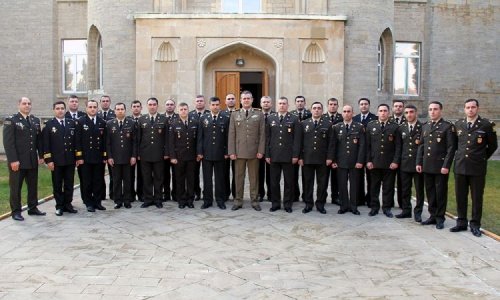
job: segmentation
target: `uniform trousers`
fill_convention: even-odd
[[[203,197],[204,203],[211,205],[213,204],[214,196],[214,187],[213,181],[215,176],[215,199],[218,204],[223,204],[226,198],[226,190],[225,183],[226,185],[224,170],[225,172],[225,160],[216,160],[218,161],[208,160],[204,159],[202,164],[203,174]]]
[[[171,164],[170,160],[165,160],[164,165],[164,170],[163,193],[163,198],[165,201],[173,199],[175,202],[176,200],[176,182],[175,169],[173,164]]]
[[[52,182],[53,188],[53,192],[56,203],[56,210],[71,207],[71,203],[73,199],[73,189],[74,181],[75,165],[71,165],[61,166],[55,166],[54,169],[51,173]]]
[[[137,195],[137,199],[143,201],[143,183],[141,167],[141,161],[137,160],[136,164],[134,166],[130,166],[131,170],[131,194],[132,200],[130,201],[134,201]],[[136,172],[137,170],[137,174],[136,176]]]
[[[311,208],[313,207],[315,203],[317,209],[323,209],[326,202],[328,181],[328,167],[324,164],[305,164],[302,166],[303,174],[303,199],[306,204],[306,207]],[[316,175],[316,202],[314,202],[313,197],[314,185],[315,177]]]
[[[430,216],[430,218],[435,220],[439,223],[444,222],[445,218],[445,214],[447,205],[448,187],[448,174],[438,174],[424,173],[425,190],[428,202],[428,209]]]
[[[336,202],[339,198],[338,176],[338,168],[334,169],[335,168],[329,168],[330,185],[330,189],[332,204],[335,200]]]
[[[403,190],[402,179],[402,171],[399,169],[397,169],[396,172],[396,197],[398,205],[399,208],[403,209],[402,190]],[[394,204],[393,207],[395,206]]]
[[[235,178],[236,196],[234,201],[234,205],[238,206],[242,206],[243,202],[245,174],[248,167],[248,171],[250,186],[250,197],[252,206],[259,205],[258,195],[259,159],[256,158],[250,159],[237,158],[235,162]]]
[[[146,161],[142,160],[141,165],[143,180],[144,202],[146,204],[152,204],[154,201],[156,204],[161,203],[162,198],[162,194],[161,190],[163,182],[164,165],[164,161]]]
[[[226,201],[228,200],[231,194],[233,194],[232,195],[234,199],[236,195],[235,180],[235,161],[226,158],[225,163],[225,177]]]
[[[130,164],[114,164],[113,168],[112,166],[114,176],[113,187],[114,202],[117,204],[130,204],[132,198],[131,193],[131,184],[130,186],[131,178],[131,171]]]
[[[358,206],[362,205],[366,205],[365,204],[369,206],[371,202],[371,178],[370,173],[371,171],[366,168],[363,168],[360,173],[360,184],[358,188]],[[366,180],[366,195],[365,192],[365,178]]]
[[[114,197],[113,192],[113,176],[112,167],[108,164],[106,164],[108,169],[109,179],[109,190],[108,195],[109,193],[109,199],[113,200]],[[101,199],[106,199],[106,183],[104,182],[103,194],[101,197]]]
[[[292,208],[294,197],[294,179],[293,169],[294,165],[292,163],[284,162],[271,162],[270,167],[270,172],[271,194],[272,208],[281,208],[281,187],[280,183],[281,179],[281,173],[283,173],[284,182],[283,205],[285,209]]]
[[[19,213],[22,211],[21,192],[23,182],[26,181],[27,189],[27,200],[28,210],[37,207],[38,203],[37,191],[38,177],[38,167],[29,169],[20,169],[14,173],[9,166],[9,174],[10,196],[10,205],[12,213]]]
[[[181,205],[193,204],[194,198],[195,184],[195,180],[196,160],[189,160],[185,161],[181,160],[177,160],[177,164],[175,164],[175,173],[177,177],[176,182],[176,186],[177,200],[180,206]]]
[[[294,177],[294,201],[297,202],[299,201],[301,193],[299,185],[299,170],[301,170],[302,184],[302,188],[304,188],[304,172],[303,167],[302,167],[297,164],[295,165],[293,165]],[[302,200],[305,201],[304,197],[304,193],[302,190]]]
[[[359,188],[360,181],[361,177],[360,174],[362,171],[362,169],[350,168],[337,168],[337,178],[339,195],[340,205],[342,210],[357,211],[357,204]],[[347,187],[349,183],[349,188]]]
[[[379,197],[380,193],[380,189],[382,186],[382,211],[390,211],[393,206],[394,202],[394,197],[395,191],[394,191],[396,171],[389,169],[370,169],[369,175],[371,178],[371,189],[370,193],[371,197],[370,208],[377,211],[380,209],[380,202]]]
[[[194,184],[194,192],[196,196],[201,196],[201,192],[200,181],[200,176],[201,162],[199,162],[195,161],[195,165]]]
[[[412,210],[411,198],[412,194],[412,180],[414,183],[416,195],[416,205],[414,209],[414,216],[421,216],[423,208],[425,196],[424,193],[424,177],[422,173],[412,172],[407,172],[401,171],[401,175],[402,195],[401,205],[402,213],[407,214],[411,214]]]
[[[85,163],[81,165],[82,173],[82,180],[81,185],[82,199],[85,205],[94,207],[97,205],[101,204],[101,200],[104,200],[103,195],[105,195],[105,180],[104,182],[105,164],[103,163],[99,163],[95,164],[91,163]]]
[[[467,226],[467,217],[468,195],[469,189],[470,189],[472,204],[472,213],[470,223],[470,227],[479,229],[481,226],[483,199],[485,184],[485,175],[475,176],[455,174],[455,184],[457,208],[457,212],[458,216],[457,221],[457,226]]]
[[[263,158],[259,160],[259,197],[264,198],[267,193],[267,198],[270,202],[271,200],[271,190],[270,169],[270,165],[266,163],[265,159]]]

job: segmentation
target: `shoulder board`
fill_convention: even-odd
[[[262,109],[258,108],[253,108],[253,110],[258,111],[262,111]]]

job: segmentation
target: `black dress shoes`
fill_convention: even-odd
[[[46,213],[41,211],[37,208],[35,206],[35,208],[28,210],[28,215],[45,216],[46,214]]]
[[[161,202],[157,202],[156,204],[155,202],[155,206],[158,208],[163,208],[163,204]]]
[[[370,216],[374,216],[378,214],[378,210],[373,209],[367,214]]]
[[[231,209],[231,210],[235,211],[241,209],[242,207],[243,206],[233,205]]]
[[[122,204],[115,204],[114,209],[120,209],[122,206]]]
[[[471,228],[471,232],[474,236],[479,237],[481,237],[482,234],[479,228]]]
[[[106,210],[106,208],[100,204],[97,204],[95,207],[95,209],[100,210]]]
[[[394,216],[399,219],[406,218],[411,218],[411,213],[401,213]]]
[[[307,206],[302,210],[302,214],[303,212],[304,214],[308,213],[312,211],[312,208],[311,207],[307,207]]]
[[[340,214],[344,214],[349,211],[346,209],[339,209],[337,213]]]
[[[422,221],[421,215],[417,214],[415,214],[414,217],[415,222],[419,223],[423,222]]]
[[[124,206],[125,208],[130,209],[132,207],[130,203],[125,203]]]
[[[271,212],[274,212],[281,209],[279,208],[281,207],[272,207],[268,210]]]
[[[338,199],[332,199],[331,203],[334,204],[339,205],[340,207],[341,204]]]
[[[87,211],[90,212],[95,212],[95,208],[92,206],[87,206]]]
[[[191,203],[186,205],[188,206],[187,207],[192,209],[193,207],[194,209],[194,205]]]
[[[285,208],[285,211],[288,213],[292,213],[293,212],[292,208]]]
[[[178,208],[183,209],[187,206],[183,204],[179,204],[178,207]]]
[[[435,227],[440,230],[444,228],[444,223],[442,222],[438,222]]]
[[[360,212],[358,210],[354,210],[353,209],[352,214],[356,215],[360,215]]]
[[[264,197],[260,196],[259,198],[259,202],[263,202],[264,201]]]
[[[64,207],[66,208],[62,209],[63,212],[74,213],[78,213],[76,212],[78,211],[71,206],[67,206],[69,207]]]
[[[196,194],[195,201],[200,201],[201,199],[201,198],[200,194]]]
[[[430,218],[429,218],[426,220],[421,222],[422,225],[432,225],[437,224],[437,223],[436,219]]]
[[[55,215],[58,216],[62,216],[63,214],[63,210],[62,209],[58,209],[55,211]]]
[[[322,214],[326,214],[327,213],[325,209],[323,208],[317,208],[317,211],[321,213]]]
[[[261,211],[261,209],[260,205],[256,205],[252,207],[254,208],[253,209],[257,211]]]
[[[226,209],[226,205],[223,203],[219,204],[216,205],[222,210],[225,210]]]
[[[389,210],[387,210],[383,212],[385,216],[389,218],[393,218],[393,215],[391,211]]]
[[[152,203],[149,203],[146,202],[142,203],[140,207],[142,208],[146,208],[152,205]]]
[[[206,209],[212,206],[212,204],[205,203],[199,208],[204,209]]]
[[[18,221],[24,221],[24,217],[20,214],[22,213],[16,213],[12,214],[12,219]]]
[[[467,230],[467,226],[457,226],[459,225],[455,226],[451,228],[450,227],[450,232],[456,232],[465,231]]]

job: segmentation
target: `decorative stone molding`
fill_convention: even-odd
[[[206,40],[202,39],[199,39],[197,42],[197,46],[201,48],[205,47],[206,45]]]
[[[154,60],[161,62],[172,62],[177,61],[177,58],[174,47],[172,46],[170,42],[163,42],[158,49],[156,59]]]
[[[273,43],[274,47],[278,48],[279,49],[283,47],[283,40],[275,40]]]
[[[304,63],[324,63],[325,61],[325,54],[322,48],[315,42],[311,42],[306,49],[304,53],[303,60]]]

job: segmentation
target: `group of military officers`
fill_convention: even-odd
[[[176,104],[173,99],[166,100],[166,113],[158,113],[159,103],[156,98],[149,98],[146,103],[148,112],[141,115],[142,105],[137,99],[131,103],[132,113],[127,116],[125,103],[116,103],[113,111],[110,96],[102,96],[99,101],[87,100],[85,113],[78,110],[78,97],[72,94],[67,100],[53,103],[54,118],[47,121],[42,129],[39,119],[31,114],[31,99],[24,97],[19,100],[19,112],[4,120],[4,144],[9,166],[11,217],[22,222],[20,189],[25,179],[28,187],[28,215],[45,215],[37,206],[37,164],[46,163],[51,172],[57,216],[77,212],[72,205],[75,165],[80,179],[82,199],[89,212],[106,209],[100,201],[106,199],[105,170],[107,165],[110,176],[109,197],[115,201],[114,209],[129,208],[134,200],[142,201],[141,207],[155,206],[161,209],[163,201],[176,200],[179,208],[194,208],[194,201],[203,198],[202,210],[215,204],[223,210],[232,193],[234,200],[232,210],[243,208],[245,173],[249,176],[251,206],[259,212],[265,195],[272,203],[270,211],[284,210],[291,214],[293,204],[302,195],[305,206],[301,212],[308,213],[314,208],[324,215],[329,182],[331,201],[339,205],[338,214],[351,213],[359,216],[358,206],[366,204],[370,209],[369,216],[376,216],[381,208],[384,215],[392,219],[396,185],[398,206],[402,209],[396,218],[412,218],[424,225],[434,224],[438,230],[444,227],[447,200],[449,171],[454,160],[458,216],[457,224],[449,230],[455,232],[466,230],[469,225],[474,236],[481,236],[480,225],[487,161],[497,148],[497,139],[493,123],[479,116],[479,102],[475,99],[465,100],[465,117],[454,124],[442,118],[442,104],[435,100],[428,105],[429,121],[421,123],[415,106],[395,100],[392,106],[379,104],[376,115],[370,112],[370,99],[358,99],[360,113],[354,116],[353,105],[345,105],[338,113],[338,99],[328,99],[326,113],[321,102],[313,102],[308,111],[304,96],[295,97],[295,110],[289,111],[288,98],[280,97],[276,102],[276,111],[272,110],[272,99],[268,96],[261,97],[261,109],[253,108],[253,96],[248,90],[240,94],[241,108],[237,109],[234,93],[225,97],[226,110],[221,110],[221,99],[211,96],[207,110],[204,96],[198,95],[195,100],[195,109],[190,111],[187,103]],[[467,196],[470,188],[472,201],[472,220],[467,224]],[[421,221],[425,194],[428,201],[429,219]],[[416,205],[412,212],[412,181],[416,192]],[[302,172],[302,194],[299,188],[299,172]],[[203,172],[203,190],[200,186],[200,168]],[[284,185],[282,198],[280,185],[282,176]],[[382,188],[382,206],[379,197]]]

